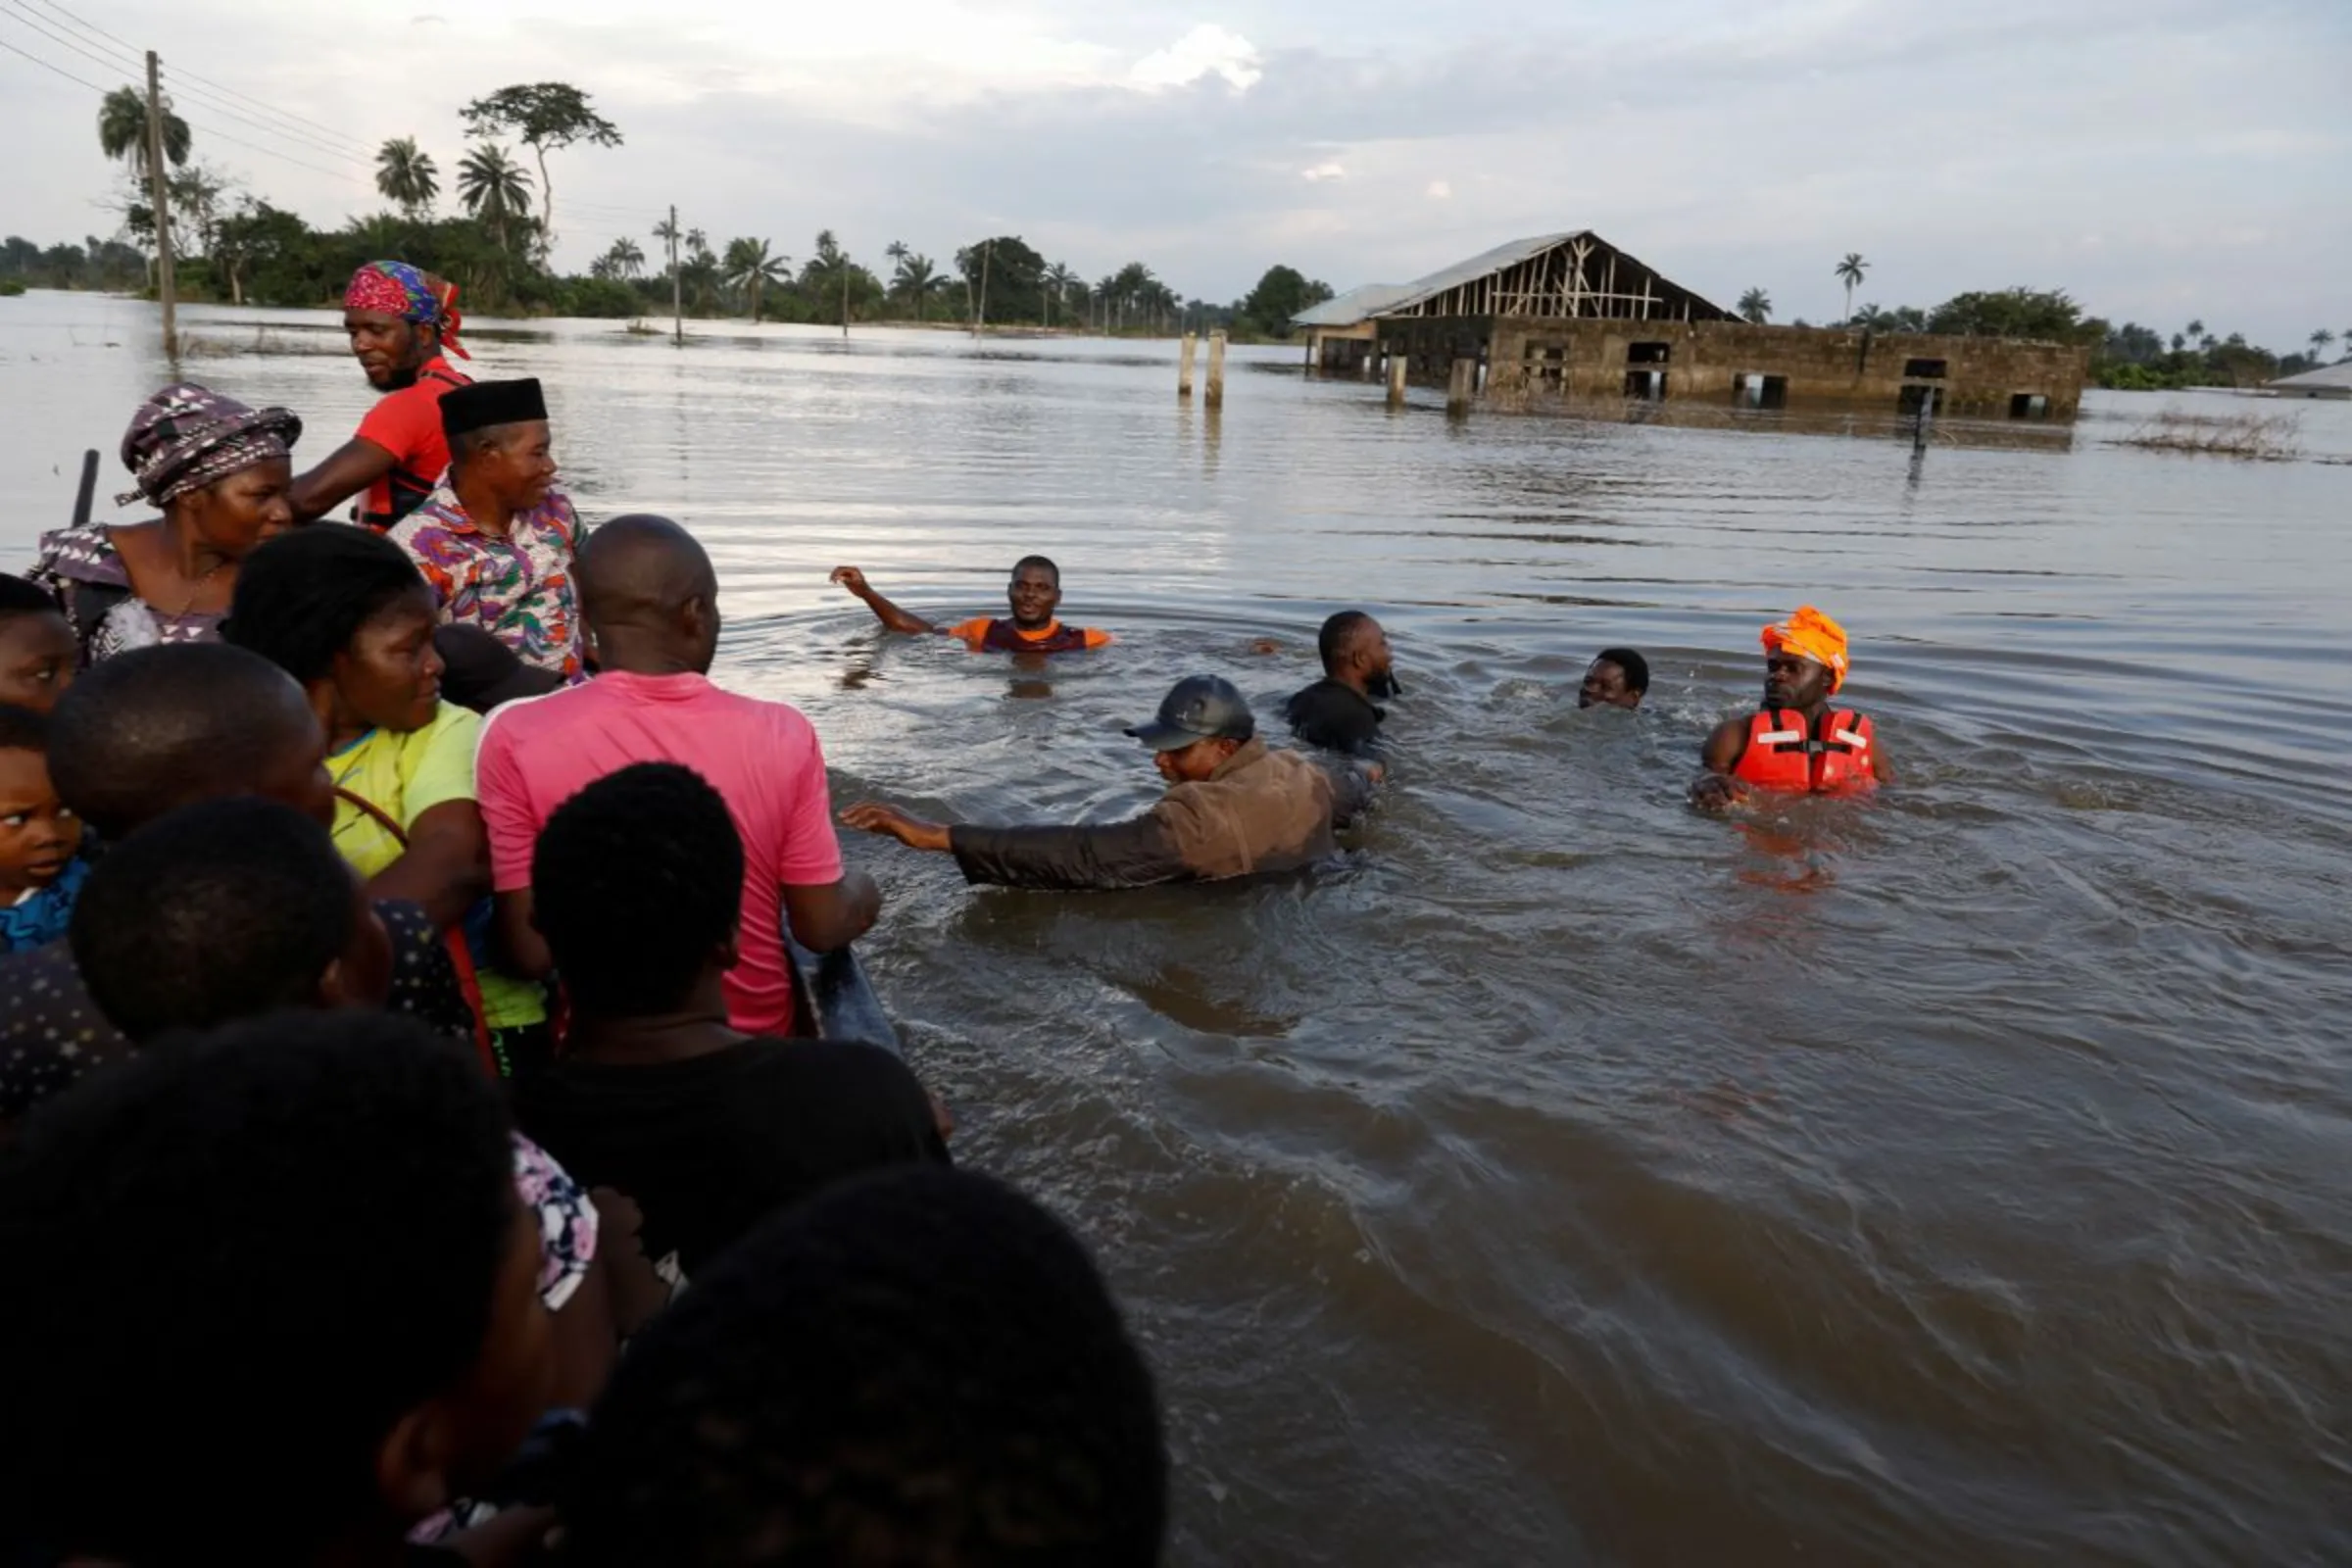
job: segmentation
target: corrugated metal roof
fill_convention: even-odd
[[[2291,390],[2352,390],[2352,359],[2345,362],[2268,382],[2269,387]]]
[[[1415,285],[1373,284],[1359,287],[1301,313],[1293,318],[1294,325],[1337,328],[1353,326],[1389,308],[1396,300],[1410,292]]]
[[[1591,236],[1589,231],[1570,231],[1510,242],[1406,284],[1400,296],[1381,308],[1385,312],[1404,309],[1448,290],[1528,260],[1555,246],[1581,236]]]
[[[1592,230],[1574,230],[1521,239],[1497,247],[1402,285],[1366,285],[1295,317],[1296,326],[1351,327],[1370,318],[1401,311],[1454,288],[1517,265],[1573,239],[1584,238],[1605,245]],[[1721,309],[1654,272],[1659,282],[1681,290],[1696,304]],[[1644,265],[1619,251],[1617,255],[1639,267]]]

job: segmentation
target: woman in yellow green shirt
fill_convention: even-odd
[[[430,590],[405,552],[369,530],[324,521],[282,535],[249,557],[241,569],[223,637],[271,659],[303,685],[329,735],[327,765],[339,789],[333,842],[368,880],[370,897],[419,904],[439,930],[463,929],[479,980],[484,1020],[506,1070],[547,1055],[545,996],[538,985],[499,973],[489,962],[487,837],[475,799],[473,760],[480,716],[440,699],[442,661],[432,645],[438,611]]]

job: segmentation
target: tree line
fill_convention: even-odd
[[[1222,305],[1184,296],[1138,261],[1091,281],[1065,262],[1050,261],[1017,235],[987,236],[955,249],[946,264],[896,240],[873,268],[852,257],[829,228],[797,263],[762,235],[734,236],[716,244],[706,229],[660,219],[645,239],[618,238],[580,274],[558,273],[550,263],[557,232],[551,155],[570,148],[621,146],[623,135],[579,89],[563,81],[509,85],[459,111],[467,142],[450,184],[456,211],[443,212],[443,167],[413,135],[385,140],[374,159],[374,186],[390,207],[326,229],[243,189],[233,177],[196,158],[190,126],[164,102],[164,173],[180,298],[243,305],[331,305],[353,270],[370,259],[401,259],[452,279],[475,311],[624,318],[669,315],[674,296],[685,315],[802,322],[950,321],[1142,334],[1221,328],[1249,337],[1288,337],[1291,318],[1333,292],[1287,267],[1272,267],[1247,298]],[[0,243],[0,285],[104,290],[154,289],[156,226],[150,194],[147,98],[137,87],[122,86],[102,100],[96,127],[102,151],[122,166],[117,235],[43,246],[14,235]]]
[[[2148,390],[2203,385],[2252,386],[2332,363],[2329,350],[2340,338],[2329,328],[2315,329],[2307,339],[2308,352],[2277,353],[2248,343],[2242,334],[2214,335],[2196,318],[2167,339],[2160,331],[2130,320],[2118,325],[2087,314],[2066,291],[2021,287],[1961,293],[1934,308],[1853,306],[1852,298],[1872,266],[1860,253],[1847,253],[1832,271],[1846,291],[1846,318],[1825,325],[1877,331],[1999,336],[2089,345],[2091,376],[2103,388]],[[1769,323],[1774,308],[1766,289],[1751,286],[1740,295],[1735,313],[1753,324]],[[2339,340],[2352,352],[2352,326]],[[1800,318],[1789,323],[1800,328],[1811,324]]]

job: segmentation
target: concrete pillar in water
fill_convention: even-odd
[[[1181,339],[1178,391],[1179,398],[1190,398],[1194,388],[1194,373],[1198,333],[1186,332]]]
[[[1207,407],[1221,407],[1224,391],[1224,373],[1227,337],[1225,332],[1219,330],[1211,333],[1209,340],[1207,375],[1204,402]]]
[[[1388,368],[1388,401],[1391,406],[1401,406],[1405,400],[1408,358],[1402,351],[1392,351],[1389,356]]]
[[[1450,367],[1447,399],[1447,411],[1449,415],[1466,415],[1469,411],[1474,392],[1477,363],[1473,357],[1456,357]]]

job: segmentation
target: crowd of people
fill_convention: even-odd
[[[1323,676],[1283,705],[1297,748],[1271,744],[1231,680],[1192,673],[1130,730],[1169,787],[1126,822],[997,825],[925,821],[878,801],[834,812],[820,739],[793,707],[726,692],[709,679],[722,628],[718,575],[689,529],[649,514],[585,525],[560,488],[540,384],[467,378],[454,288],[389,261],[352,279],[344,323],[378,401],[347,444],[297,475],[298,416],[176,382],[138,409],[121,450],[150,519],[78,524],[45,536],[30,571],[0,583],[0,1238],[29,1287],[0,1294],[0,1335],[38,1351],[0,1361],[0,1563],[575,1561],[594,1563],[1149,1564],[1159,1553],[1167,1471],[1152,1377],[1091,1259],[1057,1219],[951,1159],[952,1118],[895,1051],[823,1033],[795,953],[844,950],[881,916],[874,878],[843,863],[839,824],[952,856],[972,883],[1104,889],[1295,870],[1328,858],[1386,779],[1382,705],[1400,695],[1386,630],[1362,611],[1332,615],[1317,638]],[[1749,791],[1850,792],[1886,777],[1868,719],[1834,701],[1848,668],[1843,630],[1809,607],[1765,631],[1765,704],[1707,737],[1693,801],[1720,808]],[[1111,637],[1061,621],[1059,568],[1033,555],[1012,568],[1005,614],[939,624],[886,600],[854,565],[831,574],[890,630],[1030,659],[1090,653]],[[1580,705],[1639,709],[1650,679],[1641,653],[1608,648],[1584,676]]]

